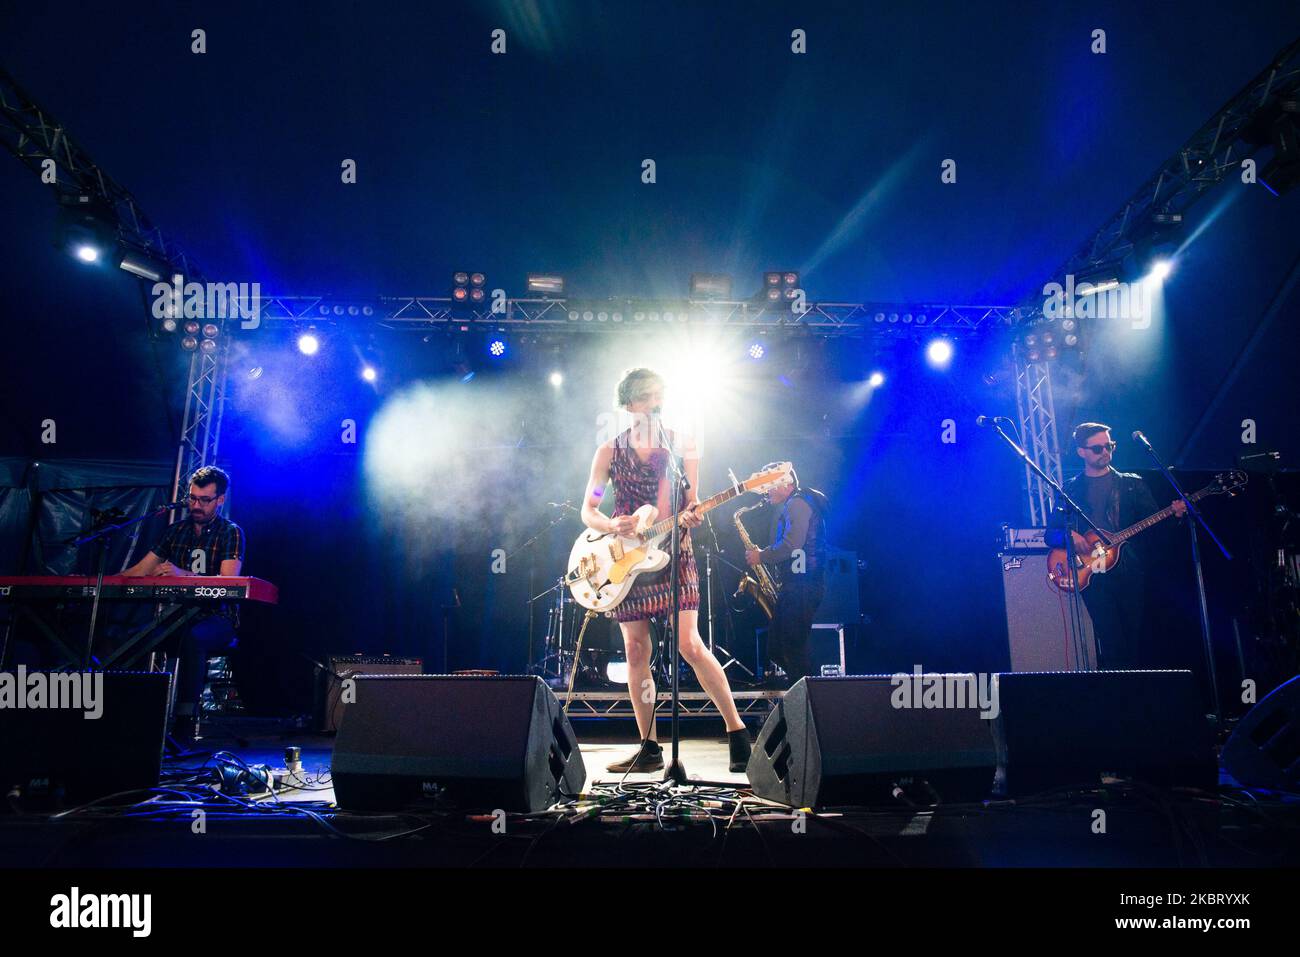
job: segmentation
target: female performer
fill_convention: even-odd
[[[664,382],[654,371],[638,367],[627,372],[617,388],[617,404],[633,415],[633,426],[597,448],[581,514],[585,525],[600,532],[631,536],[636,530],[635,510],[648,502],[656,505],[660,519],[670,515],[671,489],[667,469],[669,451],[660,440],[658,413],[663,404]],[[690,485],[682,505],[678,580],[680,599],[677,633],[679,651],[724,719],[729,745],[731,772],[744,772],[752,747],[736,706],[725,673],[698,633],[699,579],[688,529],[700,526],[704,519],[693,510],[698,501],[699,455],[694,443],[687,440],[683,452],[685,472]],[[657,572],[641,574],[614,612],[624,639],[628,669],[628,689],[642,741],[635,755],[607,767],[612,772],[647,772],[663,768],[663,752],[657,741],[654,712],[656,691],[650,667],[651,653],[649,618],[669,616],[672,608],[669,566]],[[615,503],[611,518],[599,512],[608,481],[614,483]],[[675,434],[664,429],[671,447],[679,446]]]

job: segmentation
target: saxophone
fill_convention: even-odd
[[[769,620],[773,618],[777,599],[777,589],[770,574],[764,565],[758,564],[741,578],[738,589],[733,595],[733,599],[748,593],[760,607]],[[737,509],[732,517],[744,548],[748,550],[756,548],[740,518],[744,513],[760,507],[762,503]]]

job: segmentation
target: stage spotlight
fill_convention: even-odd
[[[200,331],[200,325],[197,321],[189,320],[184,325],[184,330],[187,335],[192,336],[197,336]]]
[[[486,277],[482,272],[456,271],[453,275],[453,285],[451,296],[454,302],[461,303],[470,301],[475,302],[482,302],[485,298]]]
[[[200,341],[199,348],[205,354],[211,354],[216,351],[217,345],[215,339],[205,338]]]
[[[84,264],[97,264],[116,248],[117,238],[116,220],[112,210],[103,203],[93,200],[87,195],[68,195],[59,197],[58,237],[55,243]]]
[[[529,294],[539,295],[543,298],[563,298],[565,291],[565,280],[562,275],[550,273],[527,273],[526,287]]]
[[[124,271],[141,278],[154,282],[159,282],[168,271],[168,267],[144,255],[131,251],[123,251],[118,258],[118,267]]]
[[[944,368],[950,363],[953,356],[953,345],[950,339],[942,338],[937,338],[930,341],[926,349],[926,358],[931,366],[937,368]]]
[[[219,333],[219,328],[216,324],[208,323],[202,327],[202,332],[205,337],[215,339]]]
[[[1153,282],[1162,282],[1169,276],[1172,271],[1172,262],[1166,259],[1162,259],[1154,262],[1147,273],[1146,280]]]
[[[550,374],[549,378],[550,384],[554,387],[559,388],[563,383],[563,376],[558,370]]]
[[[377,380],[377,370],[372,366],[367,365],[362,369],[361,376],[366,382],[373,383]]]
[[[885,379],[884,375],[879,371],[873,371],[868,380],[869,385],[874,388],[878,388],[884,383]]]
[[[793,300],[800,285],[798,272],[783,270],[781,271],[769,271],[764,273],[764,294],[766,299],[771,302],[779,301],[783,299]]]
[[[186,335],[181,341],[181,346],[184,351],[193,351],[197,349],[198,345],[198,341],[196,337]]]
[[[297,343],[299,351],[304,355],[311,356],[316,354],[319,350],[320,346],[320,342],[317,336],[312,332],[308,332],[299,336]]]
[[[749,357],[754,360],[761,360],[765,354],[765,347],[760,343],[754,342],[756,343],[751,344],[748,350]]]
[[[500,358],[504,356],[507,350],[507,345],[504,339],[498,338],[494,338],[489,342],[488,349],[489,354],[496,358]]]
[[[690,280],[690,298],[706,300],[727,300],[731,298],[732,292],[732,276],[725,274],[699,273],[692,273]]]

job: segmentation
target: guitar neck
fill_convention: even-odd
[[[701,515],[741,494],[745,489],[743,485],[739,489],[735,488],[728,489],[698,503],[695,509],[696,513]],[[651,539],[672,530],[673,519],[669,517],[647,528],[639,535],[643,541]]]
[[[1113,544],[1119,544],[1174,514],[1174,509],[1172,505],[1145,518],[1123,530],[1108,536]],[[1211,486],[1189,495],[1188,499],[1194,503],[1210,494],[1215,489]]]

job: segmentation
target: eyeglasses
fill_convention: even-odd
[[[1096,455],[1100,455],[1105,451],[1113,451],[1117,446],[1116,442],[1112,441],[1108,443],[1084,446],[1082,447]]]
[[[199,496],[189,495],[188,500],[190,504],[199,504],[206,505],[210,504],[216,500],[216,496]]]

